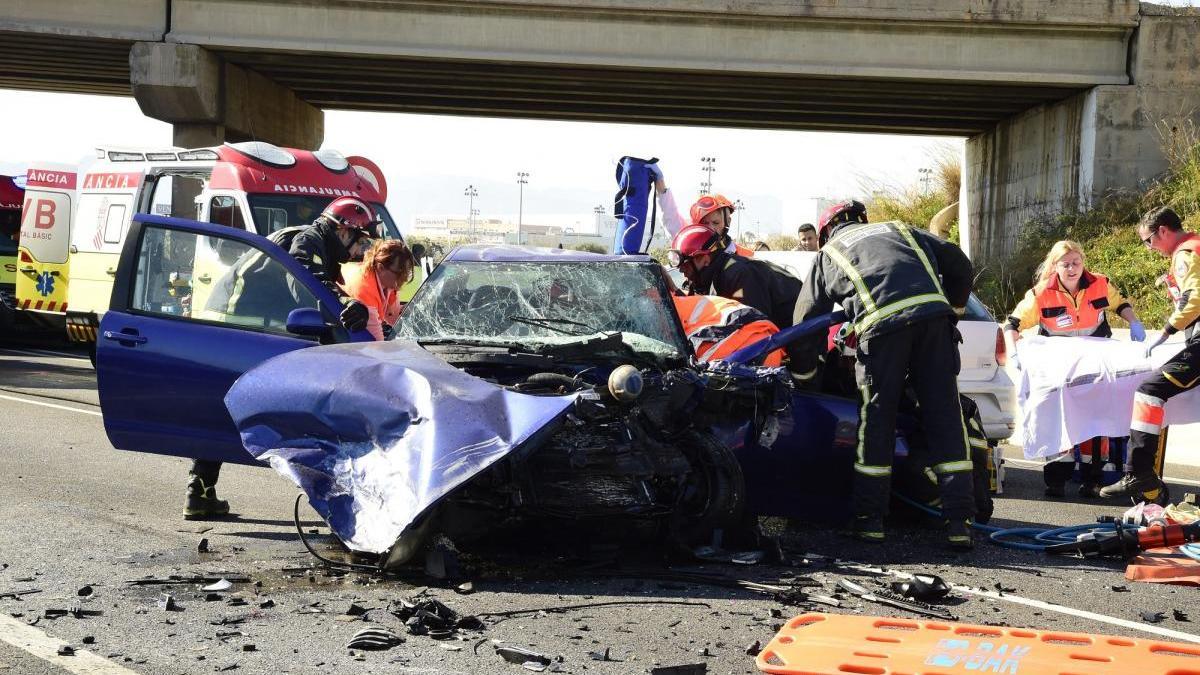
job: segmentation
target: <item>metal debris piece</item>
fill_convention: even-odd
[[[234,583],[249,583],[250,579],[245,575],[223,572],[211,574],[183,575],[171,575],[164,577],[148,577],[125,581],[129,585],[139,586],[152,585],[167,585],[206,584],[225,579]]]
[[[540,653],[518,647],[506,646],[495,646],[495,652],[502,657],[505,661],[526,667],[531,670],[535,670],[535,668],[528,668],[526,664],[531,664],[540,665],[542,671],[552,663],[552,659]]]
[[[761,652],[762,648],[761,640],[756,640],[745,648],[745,653],[750,656],[757,656]]]
[[[697,606],[711,609],[711,604],[700,602],[661,600],[631,600],[629,601],[615,601],[578,604],[504,611],[505,612],[487,612],[478,614],[479,617],[511,617],[523,614],[536,614],[540,612],[561,612],[589,608],[612,606],[639,605],[670,605]]]
[[[164,611],[182,611],[182,609],[175,601],[174,597],[169,594],[165,594],[158,600],[157,604],[160,609]]]
[[[228,579],[222,578],[217,581],[201,588],[200,591],[211,592],[222,592],[230,590],[233,585]]]
[[[650,675],[707,675],[707,663],[697,663],[693,664],[655,667],[650,669]]]
[[[956,621],[957,617],[946,609],[916,600],[905,598],[883,590],[873,592],[858,584],[844,578],[839,580],[838,586],[844,590],[866,601],[884,605],[948,621]]]
[[[931,602],[943,599],[949,594],[951,588],[940,576],[929,574],[914,574],[910,580],[895,581],[890,584],[892,591],[904,597],[919,600],[925,602]]]
[[[256,651],[256,645],[252,643],[247,643],[242,645],[242,652],[252,652]]]
[[[1129,588],[1123,585],[1112,585],[1110,587],[1113,592],[1119,592],[1117,593],[1126,592],[1131,592]]]
[[[0,599],[10,598],[13,599],[18,599],[22,596],[39,593],[41,593],[43,589],[32,588],[34,589],[27,589],[12,591],[0,591]]]
[[[404,642],[404,638],[381,626],[373,626],[363,629],[354,635],[347,645],[346,649],[355,649],[379,651],[390,649]]]
[[[43,618],[54,619],[69,615],[77,619],[94,616],[99,616],[103,615],[103,610],[91,610],[85,609],[80,605],[77,604],[65,609],[61,608],[48,608],[43,611]]]
[[[82,597],[86,597],[92,595],[94,591],[93,587],[89,585],[86,585],[77,590],[77,596]]]
[[[592,660],[606,662],[618,662],[622,660],[612,658],[611,653],[611,647],[605,647],[604,652],[595,651],[587,653]]]
[[[468,581],[458,585],[455,589],[456,593],[463,594],[470,594],[474,592],[473,582]]]
[[[207,537],[202,537],[197,547],[198,552],[203,553],[210,552],[209,545],[209,541]]]
[[[259,603],[259,607],[263,609],[273,608],[275,606],[275,602],[271,599],[265,599]]]
[[[1177,609],[1172,609],[1174,620],[1180,622],[1190,622],[1188,615],[1184,611]]]
[[[75,654],[74,648],[69,645],[65,644],[60,646],[57,650],[57,654],[61,656],[71,656]]]
[[[1165,618],[1165,614],[1161,612],[1142,611],[1140,614],[1142,620],[1148,623],[1156,624],[1162,622]]]

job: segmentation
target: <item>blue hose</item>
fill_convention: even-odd
[[[1179,550],[1186,556],[1196,561],[1200,561],[1200,544],[1196,543],[1191,543],[1180,546]]]
[[[1031,527],[1011,528],[1001,528],[972,522],[973,529],[987,533],[991,542],[997,545],[1009,548],[1041,552],[1051,545],[1074,542],[1079,535],[1115,531],[1115,524],[1111,523],[1086,524],[1055,528],[1035,528]],[[942,517],[942,512],[897,493],[892,493],[901,501],[935,517]],[[1200,550],[1196,550],[1195,554],[1200,557]]]

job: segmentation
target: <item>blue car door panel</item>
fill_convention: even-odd
[[[337,298],[278,246],[257,235],[217,225],[139,214],[129,229],[117,272],[110,307],[101,321],[97,344],[97,381],[106,431],[112,444],[119,449],[229,462],[257,463],[243,446],[223,399],[233,382],[246,371],[276,355],[317,344],[314,338],[292,335],[285,330],[289,311],[304,307],[318,308],[332,326],[336,324]]]

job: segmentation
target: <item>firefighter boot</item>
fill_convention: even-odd
[[[947,539],[949,546],[953,549],[961,551],[973,550],[974,545],[970,520],[963,519],[952,519],[947,522]]]
[[[185,520],[200,520],[224,516],[229,513],[229,502],[217,498],[215,490],[215,484],[208,484],[199,476],[192,474],[189,478],[184,516]]]
[[[1099,495],[1104,498],[1121,497],[1127,497],[1137,500],[1163,504],[1169,500],[1169,494],[1166,486],[1152,470],[1141,473],[1126,473],[1119,481],[1100,490]]]
[[[851,535],[855,538],[865,542],[876,543],[882,543],[885,539],[883,521],[882,517],[876,516],[856,516],[853,522]]]

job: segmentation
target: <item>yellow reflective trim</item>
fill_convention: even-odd
[[[936,465],[933,468],[936,473],[942,474],[968,471],[972,471],[974,467],[972,461],[956,461],[952,462],[948,462]]]
[[[876,323],[905,309],[922,304],[935,303],[949,304],[944,295],[937,293],[914,296],[892,303],[867,314],[855,326],[856,330],[860,336],[868,329]]]
[[[1171,382],[1182,389],[1189,389],[1196,384],[1200,377],[1198,377],[1185,384],[1181,382],[1167,372],[1162,372],[1162,375]]]
[[[851,280],[864,304],[864,307],[868,313],[876,311],[876,304],[869,292],[864,281],[861,276],[845,256],[833,246],[829,245],[822,249],[842,270]]]
[[[983,449],[987,449],[989,445],[986,440],[978,439],[970,437],[968,439],[969,444],[973,447]]]
[[[923,249],[918,244],[907,226],[896,222],[895,226],[897,230],[906,240],[913,249],[921,261],[939,293],[945,294],[940,281]]]
[[[892,471],[892,466],[883,466],[867,465],[855,463],[854,467],[855,471],[866,475],[878,477],[881,476],[889,476]]]
[[[863,385],[859,387],[862,403],[860,407],[860,415],[859,424],[857,432],[856,466],[864,463],[864,446],[865,426],[867,415],[867,407],[870,396],[868,385]]]

